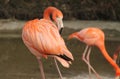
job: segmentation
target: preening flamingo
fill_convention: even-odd
[[[90,53],[91,49],[91,45],[92,47],[94,45],[98,47],[103,55],[106,59],[114,68],[116,72],[116,76],[115,79],[118,79],[120,75],[120,68],[119,67],[109,55],[106,50],[104,42],[105,40],[104,32],[100,29],[98,28],[91,27],[83,29],[81,31],[73,33],[74,34],[69,35],[69,39],[74,38],[76,38],[81,41],[87,44],[86,48],[85,49],[82,57],[83,61],[86,61],[84,62],[88,65],[89,69],[89,73],[91,68],[92,72],[93,71],[98,79],[102,79],[101,78],[94,69],[91,65],[89,60],[89,56],[91,52]],[[85,57],[86,55],[86,59]],[[90,76],[90,73],[89,74]]]
[[[43,18],[39,20],[40,19],[36,19],[26,22],[26,23],[23,28],[22,33],[22,38],[24,43],[33,55],[35,55],[39,63],[41,73],[42,77],[42,79],[45,79],[45,77],[42,64],[41,59],[41,57],[46,58],[49,56],[49,57],[53,57],[55,61],[56,62],[55,58],[56,59],[63,65],[63,66],[68,68],[71,63],[71,62],[73,59],[73,57],[71,53],[67,48],[63,39],[60,35],[59,30],[61,33],[61,28],[63,28],[63,23],[62,21],[63,15],[61,11],[54,7],[49,7],[45,9],[43,16]],[[56,65],[59,73],[61,72],[59,70],[57,64]],[[50,15],[52,15],[52,20],[51,20]],[[62,77],[60,73],[60,78],[62,79]],[[54,22],[52,22],[53,19]]]

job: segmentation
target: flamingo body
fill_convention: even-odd
[[[104,33],[100,30],[98,28],[86,28],[78,32],[76,32],[74,33],[69,36],[69,39],[75,37],[75,38],[78,38],[79,40],[87,44],[87,45],[97,45],[98,44],[98,42],[101,42],[97,40],[101,40],[101,41],[104,41]],[[99,43],[100,44],[100,43]]]
[[[67,48],[63,39],[60,35],[61,31],[62,31],[61,28],[63,28],[63,23],[62,21],[63,15],[61,11],[54,7],[49,7],[45,9],[43,16],[43,18],[39,20],[40,19],[29,20],[31,21],[26,22],[26,23],[23,28],[22,33],[22,38],[24,43],[31,52],[38,60],[40,66],[41,76],[42,74],[42,79],[45,79],[44,71],[43,70],[42,63],[40,59],[41,59],[41,57],[47,58],[48,56],[53,57],[54,57],[55,63],[59,73],[61,79],[62,79],[62,76],[58,67],[55,59],[57,59],[63,66],[68,68],[71,63],[71,62],[73,59],[73,57],[71,53]],[[52,15],[52,18],[50,18],[50,15]]]
[[[61,55],[66,55],[66,57],[68,57],[72,60],[73,60],[73,56],[72,55],[68,50],[65,45],[64,41],[60,35],[57,27],[50,21],[45,19],[41,19],[41,20],[36,19],[34,20],[28,21],[25,25],[23,29],[22,36],[23,40],[25,44],[31,52],[33,54],[37,57],[38,57],[38,58],[42,56],[43,57],[47,58],[47,56],[56,56],[54,57],[58,56],[57,58]],[[65,64],[61,64],[64,65],[65,67],[69,67],[69,65],[64,63]]]
[[[90,27],[88,28],[82,29],[81,31],[73,33],[74,34],[69,35],[69,39],[74,38],[76,38],[81,41],[85,43],[89,46],[95,45],[96,46],[101,50],[101,52],[103,55],[114,68],[116,71],[116,76],[120,76],[120,68],[119,67],[114,61],[108,54],[106,50],[104,42],[105,38],[104,32],[100,29],[98,28]],[[84,60],[88,65],[95,73],[96,75],[96,73],[90,64],[89,60],[88,62],[89,59],[86,59]],[[87,53],[88,57],[89,58],[90,51],[88,55]],[[84,54],[86,54],[85,51]],[[100,76],[99,79],[101,79]],[[88,47],[87,48],[88,50]]]

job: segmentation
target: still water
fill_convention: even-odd
[[[0,38],[0,79],[40,79],[40,74],[37,61],[36,59],[29,51],[24,45],[21,39],[22,38]],[[73,63],[72,64],[69,69],[67,69],[61,66],[61,64],[59,64],[61,71],[64,77],[64,79],[89,79],[87,67],[87,65],[82,61],[81,56],[82,58],[82,53],[85,47],[85,44],[75,39],[71,39],[73,40],[65,40],[68,48],[72,53],[75,59]],[[92,65],[101,76],[104,79],[114,79],[115,73],[114,69],[112,67],[105,59],[102,55],[98,48],[96,47],[91,48],[93,49],[91,54],[90,56],[90,60]],[[56,69],[52,58],[48,58],[47,60],[45,59],[42,60],[44,64],[45,73],[46,75],[46,79],[59,79],[59,77]],[[112,56],[114,51],[117,47],[119,44],[120,46],[120,41],[106,41],[106,48],[110,55],[111,56]],[[96,79],[95,75],[93,73],[92,78],[95,79]]]

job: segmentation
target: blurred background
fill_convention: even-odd
[[[13,18],[21,20],[25,20],[37,18],[41,18],[43,13],[43,11],[46,7],[50,6],[54,6],[58,8],[62,11],[64,15],[64,19],[67,20],[75,20],[73,19],[82,20],[107,20],[116,21],[120,21],[120,4],[119,6],[120,2],[119,0],[19,0],[21,1],[13,0],[0,0],[0,18],[3,19]]]
[[[87,66],[82,60],[82,54],[84,50],[85,46],[85,44],[75,39],[69,40],[67,40],[69,34],[73,33],[73,32],[81,30],[82,28],[91,27],[89,26],[101,28],[104,31],[106,40],[105,41],[106,48],[108,52],[108,54],[112,57],[114,53],[118,46],[120,46],[120,0],[0,0],[0,79],[40,79],[41,77],[38,66],[38,63],[35,57],[34,57],[23,43],[21,36],[22,28],[26,22],[27,21],[37,18],[42,18],[44,9],[48,7],[49,6],[53,6],[59,9],[63,12],[64,18],[63,20],[65,28],[64,29],[62,35],[68,48],[72,53],[75,59],[75,60],[68,70],[59,64],[62,73],[64,77],[64,79],[89,79]],[[90,56],[90,60],[92,65],[100,75],[103,79],[114,79],[115,76],[115,72],[113,68],[106,60],[102,55],[98,48],[93,46],[91,55]],[[46,61],[46,59],[42,59],[44,66],[46,77],[46,79],[59,79],[59,77],[52,58],[48,58]],[[95,75],[93,73],[91,78],[96,79]]]

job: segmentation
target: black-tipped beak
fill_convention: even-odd
[[[62,27],[59,31],[60,34],[62,34],[63,29]]]

